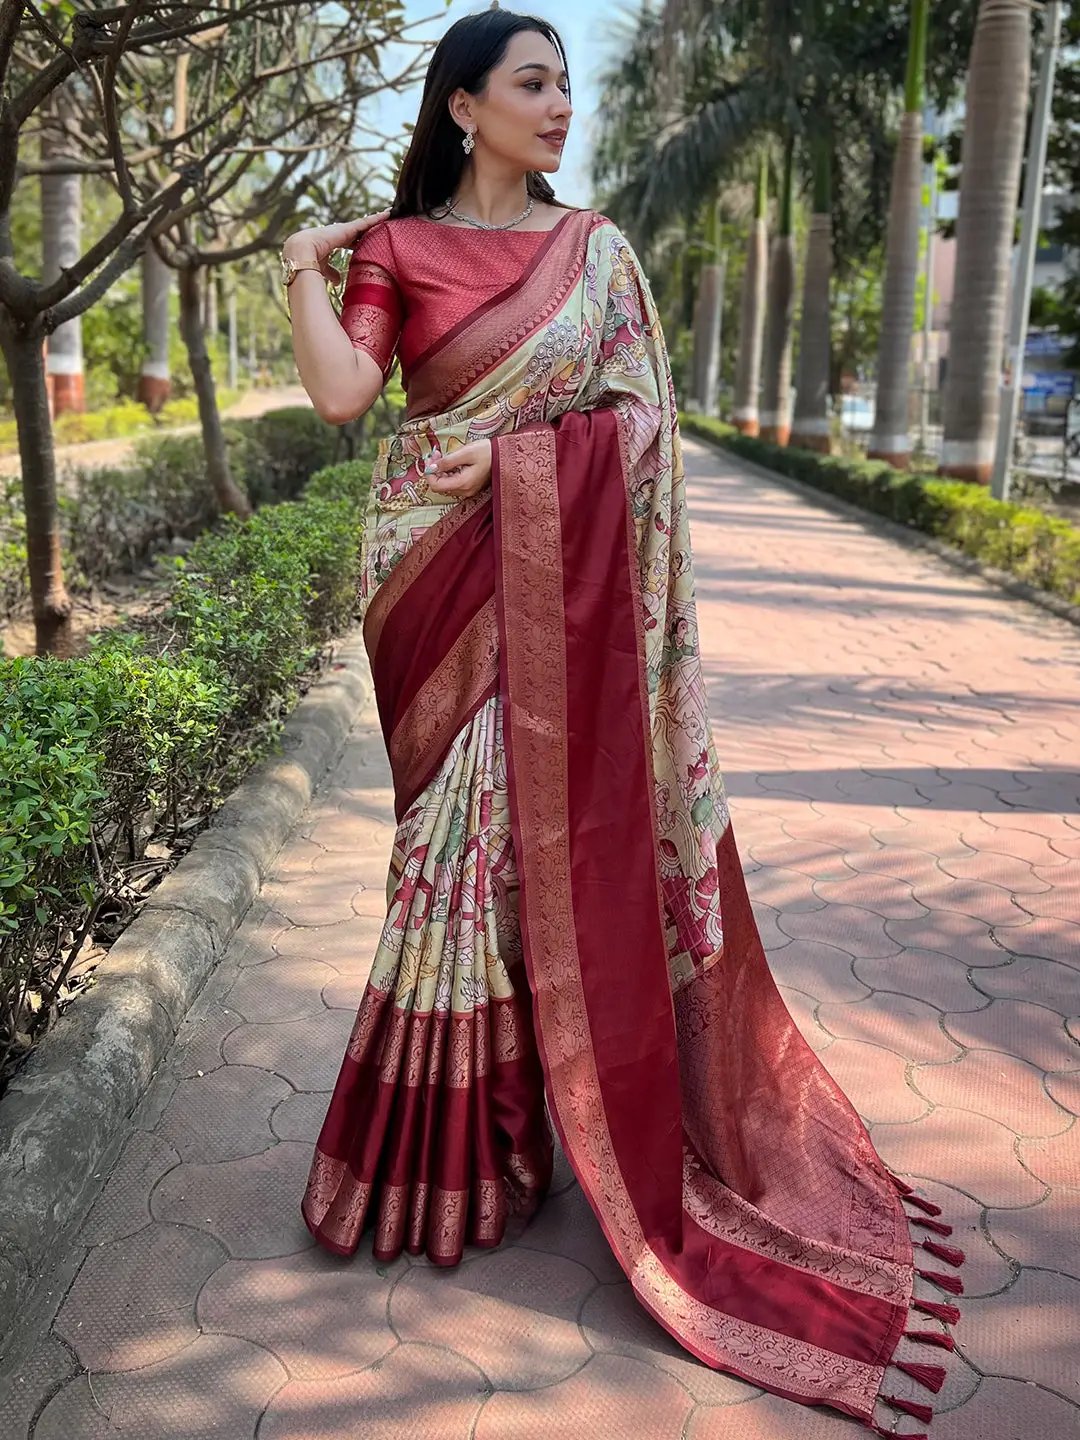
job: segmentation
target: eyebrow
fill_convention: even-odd
[[[550,72],[552,67],[544,63],[538,62],[529,62],[516,68],[513,73],[519,73],[525,70],[537,70],[546,74]],[[566,69],[559,72],[561,77],[569,79]]]

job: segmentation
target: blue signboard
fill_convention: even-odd
[[[1064,371],[1028,372],[1023,375],[1023,395],[1030,397],[1069,399],[1075,394],[1077,376],[1072,372]]]
[[[1053,331],[1030,331],[1026,337],[1025,354],[1029,356],[1037,356],[1048,357],[1060,355],[1063,348],[1061,339],[1058,333]]]

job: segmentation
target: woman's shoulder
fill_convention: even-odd
[[[394,255],[393,244],[394,227],[398,222],[391,220],[380,220],[360,233],[353,244],[353,257],[383,266],[392,272]]]

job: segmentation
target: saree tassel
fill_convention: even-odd
[[[951,1351],[955,1349],[955,1342],[953,1337],[946,1333],[938,1331],[904,1331],[905,1338],[917,1343],[935,1346]]]
[[[933,1393],[939,1392],[943,1385],[946,1377],[946,1369],[942,1366],[931,1365],[901,1361],[892,1361],[893,1366],[929,1390]]]
[[[941,1214],[941,1207],[910,1190],[904,1194],[904,1199],[909,1203],[916,1206],[927,1214],[933,1216]]]
[[[887,1172],[891,1181],[899,1193],[903,1196],[907,1197],[913,1194],[913,1188],[894,1174]]]
[[[957,1268],[965,1262],[965,1252],[959,1248],[942,1245],[935,1241],[921,1241],[921,1248],[937,1258]]]
[[[950,1236],[953,1232],[953,1227],[946,1223],[927,1217],[909,1217],[909,1225],[929,1229],[934,1233],[943,1236]]]
[[[964,1293],[963,1281],[958,1277],[941,1272],[935,1272],[919,1269],[915,1272],[922,1278],[951,1293],[959,1295]]]
[[[947,1324],[956,1324],[960,1318],[960,1310],[956,1306],[946,1303],[922,1300],[915,1300],[911,1303],[913,1308],[940,1320]]]
[[[926,1423],[930,1423],[933,1417],[933,1407],[895,1397],[881,1395],[880,1399],[884,1403],[899,1411],[907,1414]]]
[[[887,1440],[930,1440],[926,1432],[899,1434],[893,1430],[888,1430],[876,1424],[872,1424],[868,1427],[872,1433]]]

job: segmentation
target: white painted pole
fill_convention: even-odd
[[[1050,0],[1046,6],[1042,57],[1030,135],[1024,189],[1021,233],[1011,305],[1007,365],[1001,386],[998,430],[991,489],[996,498],[1008,500],[1013,449],[1022,385],[1035,256],[1037,248],[1044,175],[1057,55],[1060,42],[1061,6],[1058,0]]]
[[[922,347],[919,450],[922,456],[926,457],[929,424],[930,382],[930,339],[932,328],[934,299],[933,294],[934,263],[937,211],[937,166],[936,145],[938,138],[939,125],[937,111],[931,106],[927,106],[925,125],[927,138],[933,139],[936,152],[924,172],[927,185],[927,217],[924,278],[924,309]]]

